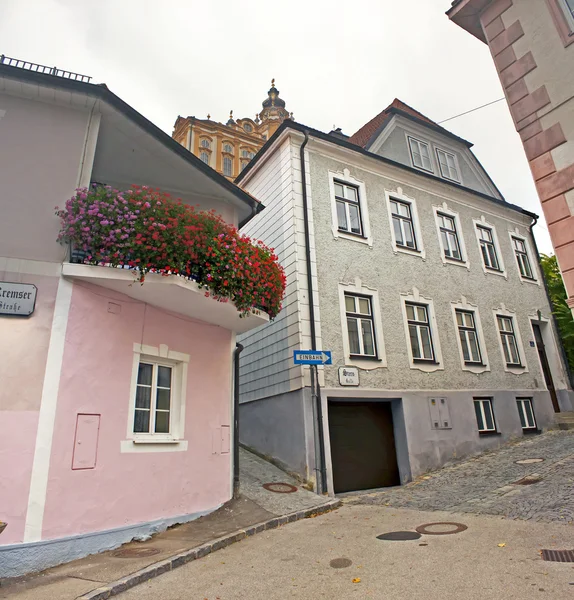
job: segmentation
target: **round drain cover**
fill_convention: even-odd
[[[544,462],[544,458],[529,458],[527,459],[523,459],[515,461],[516,464],[526,465]]]
[[[466,530],[467,526],[461,523],[449,522],[437,522],[435,523],[430,523],[422,525],[416,528],[416,531],[421,534],[430,535],[446,535],[458,533]]]
[[[330,562],[330,566],[337,569],[342,568],[346,568],[352,565],[352,561],[350,559],[346,558],[335,558],[337,559],[332,559]]]
[[[399,531],[395,532],[391,532],[383,534],[377,536],[377,539],[389,541],[400,541],[415,540],[421,537],[420,533],[415,532],[411,531]]]
[[[274,482],[270,483],[263,484],[263,488],[269,491],[277,493],[292,493],[297,491],[297,487],[287,483],[279,482]]]
[[[128,548],[122,549],[112,553],[112,556],[119,558],[143,558],[155,555],[160,553],[159,549],[151,547],[142,547],[140,548]]]

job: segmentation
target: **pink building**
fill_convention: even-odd
[[[568,295],[568,304],[574,311],[574,14],[574,0],[454,0],[447,14],[451,20],[489,46],[517,130],[520,136],[531,168]]]
[[[69,262],[69,249],[57,243],[59,220],[53,212],[80,188],[99,181],[126,190],[132,183],[157,187],[204,209],[215,209],[229,224],[244,224],[263,206],[207,166],[103,86],[88,83],[88,78],[65,73],[49,74],[2,64],[0,68],[0,417],[0,520],[8,523],[0,538],[0,577],[16,576],[120,545],[138,535],[149,533],[214,511],[233,496],[233,363],[236,347],[235,336],[269,321],[265,312],[255,312],[242,319],[234,304],[214,301],[192,281],[176,276],[149,275],[143,285],[134,282],[133,271]]]

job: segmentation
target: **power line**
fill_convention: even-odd
[[[504,100],[505,100],[505,97],[503,97],[472,109],[454,116],[438,122],[438,124],[441,124],[454,119],[468,114],[483,108]]]

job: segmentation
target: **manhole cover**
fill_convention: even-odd
[[[143,558],[155,555],[160,553],[159,549],[151,547],[143,547],[139,548],[126,548],[112,553],[112,557],[123,558]]]
[[[400,541],[415,540],[421,537],[420,533],[418,533],[411,531],[398,531],[396,532],[391,532],[383,534],[377,536],[377,539],[381,540],[392,541]]]
[[[455,534],[466,530],[467,526],[461,523],[449,522],[436,522],[422,525],[416,528],[416,531],[421,534],[430,535],[444,535]]]
[[[528,476],[521,479],[512,483],[514,485],[531,485],[539,482],[543,480],[540,477]]]
[[[346,558],[335,558],[337,559],[332,559],[330,562],[330,566],[337,569],[342,568],[346,568],[352,565],[352,561],[350,559]]]
[[[542,549],[542,556],[543,560],[547,561],[560,562],[574,562],[574,550],[550,550]]]
[[[544,458],[529,458],[527,459],[523,459],[515,461],[516,464],[525,465],[533,464],[538,463],[544,462]]]
[[[276,493],[292,493],[297,491],[297,487],[287,483],[279,482],[269,483],[263,484],[263,488],[269,491]]]

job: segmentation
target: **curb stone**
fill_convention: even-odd
[[[270,530],[291,522],[327,513],[340,507],[342,503],[340,500],[332,500],[324,504],[309,509],[298,511],[241,529],[202,545],[182,552],[166,559],[152,564],[127,576],[95,589],[77,598],[77,600],[106,600],[139,584],[149,580],[194,560],[201,558],[215,551],[226,547],[245,538],[266,530]]]

